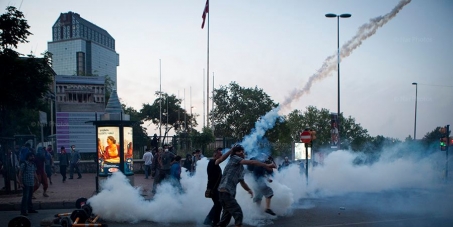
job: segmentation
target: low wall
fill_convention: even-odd
[[[97,164],[96,162],[92,160],[91,161],[85,160],[83,160],[79,162],[79,169],[81,172],[82,173],[96,173],[97,171]],[[133,160],[133,165],[134,173],[144,173],[144,168],[143,170],[144,162],[145,161],[138,159],[137,160]],[[60,167],[59,166],[59,161],[55,161],[54,164],[57,173],[58,172],[59,172]],[[69,167],[68,165],[68,169],[69,171]]]

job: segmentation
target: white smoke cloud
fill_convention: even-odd
[[[271,207],[278,216],[292,215],[293,205],[306,198],[344,195],[348,193],[378,192],[388,190],[402,189],[441,190],[441,171],[431,161],[439,158],[435,156],[419,159],[402,156],[393,157],[394,149],[384,153],[382,160],[371,165],[354,165],[353,161],[360,155],[347,151],[336,151],[326,157],[323,165],[309,169],[308,180],[297,164],[274,174],[274,180],[270,185],[274,192]],[[189,176],[183,173],[181,183],[184,189],[184,193],[180,194],[167,183],[162,184],[158,189],[152,200],[145,200],[141,194],[142,189],[132,187],[125,176],[119,172],[114,174],[104,182],[102,191],[88,200],[93,209],[94,213],[98,214],[104,219],[112,221],[135,223],[141,221],[151,221],[163,223],[172,223],[191,222],[202,223],[212,205],[212,201],[203,197],[207,181],[206,167],[209,160],[203,159],[198,162],[198,172],[193,176]],[[241,143],[251,155],[261,153],[256,148],[257,141],[261,140],[267,130],[274,127],[280,108],[285,109],[289,108],[291,103],[298,100],[301,96],[309,92],[313,83],[325,78],[336,69],[336,54],[326,58],[320,69],[310,77],[306,85],[300,90],[296,89],[292,91],[287,99],[282,102],[281,106],[270,111],[257,122],[250,135],[246,136]],[[391,12],[383,16],[374,18],[360,27],[356,35],[342,46],[340,58],[345,59],[368,38],[374,34],[381,27],[393,18],[411,0],[402,0]],[[244,223],[254,225],[269,224],[277,217],[271,217],[263,212],[264,207],[257,207],[247,193],[239,187],[236,197],[244,212]],[[250,175],[246,175],[246,182],[253,188],[254,182]],[[453,201],[452,196],[448,195],[443,201]],[[401,207],[407,207],[412,204],[402,204]],[[436,207],[447,208],[448,204]]]
[[[383,16],[379,16],[371,19],[368,23],[366,23],[359,28],[355,36],[349,40],[341,47],[340,52],[340,61],[349,56],[356,49],[367,39],[376,33],[377,30],[388,22],[398,14],[403,8],[405,6],[411,2],[411,0],[401,0],[390,12]],[[291,103],[300,99],[304,95],[309,93],[313,83],[322,80],[327,77],[331,75],[331,73],[337,69],[337,52],[335,54],[327,57],[323,63],[320,69],[318,69],[316,73],[309,77],[308,81],[302,89],[294,89],[289,95],[281,104],[281,108],[286,110],[290,108]]]
[[[405,194],[392,200],[401,200],[400,204],[394,202],[394,209],[404,210],[408,212],[425,212],[435,208],[437,214],[446,214],[451,211],[453,200],[452,190],[453,184],[444,184],[444,154],[440,152],[425,157],[411,153],[400,155],[394,155],[405,145],[399,145],[383,152],[379,161],[369,165],[354,165],[354,159],[359,158],[364,154],[342,150],[333,152],[324,158],[324,164],[309,168],[307,185],[306,177],[297,163],[279,172],[274,171],[273,182],[269,184],[275,195],[272,199],[271,207],[279,217],[270,216],[264,213],[264,202],[261,208],[254,204],[250,195],[238,185],[237,192],[237,199],[244,213],[244,223],[251,225],[271,224],[273,219],[292,215],[293,209],[310,209],[310,204],[303,205],[307,198],[328,198],[332,196],[342,196],[356,193],[364,196],[368,193],[378,193],[387,191],[418,192],[417,196],[412,198]],[[133,187],[122,173],[115,173],[104,182],[101,192],[88,200],[94,212],[107,221],[126,222],[134,223],[142,221],[149,221],[163,223],[196,223],[201,224],[212,206],[212,201],[203,197],[207,181],[206,169],[208,161],[205,157],[197,163],[199,171],[191,177],[183,173],[181,183],[184,189],[184,193],[180,194],[168,184],[161,185],[152,200],[145,200],[142,195],[142,189]],[[367,206],[381,207],[388,210],[387,204],[376,201],[376,203],[362,205]],[[251,175],[246,175],[245,180],[253,190],[255,184]]]

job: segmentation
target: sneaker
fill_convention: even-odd
[[[80,176],[76,179],[81,179],[83,177]]]
[[[277,215],[270,209],[266,209],[265,212],[266,213],[270,214],[271,215]]]
[[[29,210],[28,213],[38,213],[38,211],[34,210]]]
[[[49,195],[48,194],[44,192],[43,195],[45,197],[49,197]]]

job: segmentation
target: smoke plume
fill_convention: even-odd
[[[359,28],[356,35],[344,44],[343,45],[340,50],[340,61],[349,56],[356,49],[361,45],[363,41],[375,34],[377,30],[388,22],[398,14],[403,8],[405,6],[411,2],[411,0],[401,0],[390,12],[383,16],[380,16],[370,19],[370,21]],[[289,109],[292,102],[297,100],[305,94],[309,93],[313,83],[321,80],[331,75],[332,71],[337,70],[337,53],[326,58],[320,69],[318,69],[316,73],[309,77],[308,81],[302,89],[294,89],[284,101],[282,102],[281,107],[283,109]]]
[[[417,209],[431,209],[436,208],[437,212],[448,213],[453,199],[451,195],[451,185],[445,188],[439,182],[440,172],[435,165],[439,157],[429,157],[415,160],[404,157],[379,162],[366,166],[360,166],[354,165],[353,161],[359,154],[346,151],[336,151],[325,157],[323,165],[309,169],[309,177],[304,176],[299,164],[295,163],[281,172],[274,171],[274,180],[270,185],[275,195],[272,199],[271,207],[278,216],[284,216],[291,215],[293,207],[300,199],[318,197],[337,196],[357,192],[377,192],[391,190],[420,189],[428,194],[430,190],[445,191],[437,196],[425,197],[416,201],[416,205],[407,200],[402,200],[397,208],[402,210]],[[168,183],[163,183],[158,189],[152,200],[146,200],[142,195],[144,189],[132,187],[127,178],[120,172],[115,173],[103,183],[101,192],[87,200],[93,208],[93,212],[100,215],[104,219],[111,221],[135,223],[145,221],[168,223],[195,222],[201,224],[212,206],[212,200],[204,198],[203,193],[206,187],[207,179],[206,169],[208,160],[204,158],[197,162],[197,171],[195,175],[189,176],[183,171],[181,183],[185,193],[180,193]],[[327,77],[330,73],[336,69],[336,54],[326,58],[320,69],[310,77],[306,85],[300,90],[294,89],[280,106],[270,111],[257,122],[250,135],[246,136],[241,143],[250,155],[258,154],[263,152],[256,148],[257,141],[261,140],[267,130],[273,127],[279,116],[280,109],[289,109],[291,103],[310,91],[312,84]],[[368,38],[372,36],[377,30],[393,18],[411,0],[401,0],[395,8],[388,14],[374,18],[360,27],[356,35],[342,46],[340,58],[346,58]],[[255,204],[247,193],[239,187],[236,197],[244,213],[244,224],[253,225],[272,224],[272,220],[276,218],[265,214],[263,206],[259,207]],[[253,188],[255,183],[250,175],[246,175],[246,182]],[[376,203],[375,206],[382,206],[384,210],[386,205]]]

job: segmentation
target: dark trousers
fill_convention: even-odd
[[[27,214],[27,211],[32,210],[33,210],[32,198],[34,189],[34,186],[24,186],[23,191],[23,195],[21,203],[21,214]]]
[[[151,165],[144,165],[145,178],[148,179],[149,176],[151,172]]]
[[[45,170],[46,174],[50,181],[51,183],[52,171],[52,166],[50,165],[45,165]]]
[[[219,200],[222,206],[223,210],[222,216],[220,221],[217,225],[221,227],[226,227],[229,223],[232,217],[234,217],[235,221],[235,225],[240,226],[238,225],[242,225],[243,217],[243,213],[241,209],[234,196],[233,196],[229,193],[223,192],[219,192]]]
[[[67,169],[67,165],[60,165],[60,173],[63,178],[63,181],[65,181],[67,177],[66,176]]]
[[[215,224],[219,223],[222,210],[222,206],[219,200],[219,194],[218,190],[213,190],[212,195],[213,206],[212,207],[210,211],[205,220],[205,223],[212,223],[212,225],[217,225]]]
[[[82,177],[82,175],[81,174],[77,163],[71,163],[70,166],[70,178],[73,178],[74,170],[75,169],[78,175],[78,177]]]

